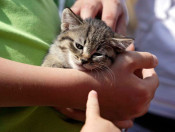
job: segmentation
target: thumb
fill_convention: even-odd
[[[146,52],[142,52],[128,51],[128,53],[127,51],[128,55],[132,61],[130,61],[134,63],[130,63],[133,65],[131,65],[132,67],[131,69],[135,71],[136,69],[140,69],[147,68],[145,69],[149,68],[147,69],[151,68],[155,68],[158,64],[158,60],[156,56],[150,53]]]
[[[89,120],[95,119],[93,118],[99,116],[100,116],[100,110],[98,101],[98,97],[96,96],[98,96],[96,91],[93,90],[89,92],[87,103],[86,108],[86,121]]]

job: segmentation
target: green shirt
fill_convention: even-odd
[[[60,29],[60,21],[58,15],[58,10],[56,5],[53,0],[0,0],[0,57],[28,64],[36,65],[40,65],[50,45],[59,33]],[[14,108],[0,108],[0,132],[76,132],[80,131],[81,123],[64,121],[67,119],[51,107],[16,107]]]

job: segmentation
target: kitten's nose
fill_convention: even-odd
[[[83,59],[81,59],[82,64],[84,64],[88,63],[88,61]]]

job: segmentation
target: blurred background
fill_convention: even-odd
[[[135,5],[137,1],[138,0],[126,0],[127,4],[129,19],[129,24],[128,22],[127,32],[128,36],[135,37],[135,31],[137,27],[137,19],[135,13]]]

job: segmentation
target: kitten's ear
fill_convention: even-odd
[[[62,17],[61,23],[62,22],[61,26],[61,30],[63,31],[71,29],[83,23],[83,20],[75,14],[74,14],[72,10],[68,8],[66,8],[63,10]]]
[[[134,39],[132,38],[122,36],[116,35],[115,34],[115,38],[111,38],[110,41],[111,46],[114,47],[116,52],[119,53],[124,52],[127,47],[131,44],[134,43]]]

